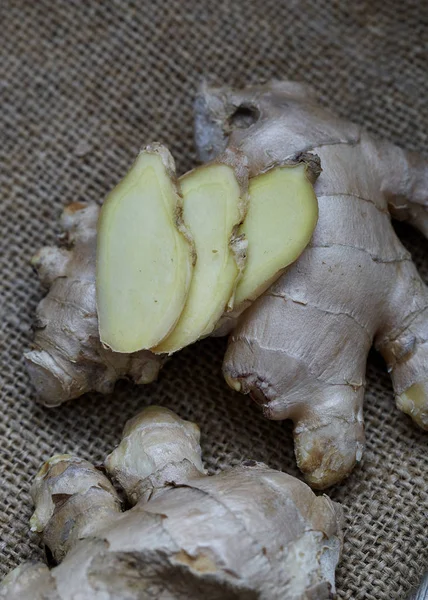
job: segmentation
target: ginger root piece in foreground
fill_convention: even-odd
[[[133,508],[123,513],[117,492],[105,475],[88,462],[69,455],[57,455],[43,465],[34,482],[32,494],[36,507],[31,522],[32,529],[41,533],[42,539],[59,565],[50,570],[40,563],[26,563],[11,572],[0,586],[0,598],[9,600],[47,598],[51,600],[106,600],[177,599],[260,598],[266,600],[285,600],[328,599],[334,596],[334,572],[340,556],[342,509],[325,496],[318,497],[301,481],[252,460],[217,475],[207,476],[202,465],[198,426],[183,420],[167,409],[152,407],[144,410],[126,425],[121,443],[105,461],[106,471],[123,490]]]
[[[338,118],[318,105],[309,89],[299,83],[275,82],[236,90],[228,88],[203,89],[196,103],[196,141],[201,159],[209,160],[229,146],[241,149],[248,158],[250,176],[301,153],[314,152],[321,160],[322,172],[315,185],[319,208],[319,220],[310,245],[285,274],[237,320],[230,319],[228,329],[233,329],[223,366],[225,378],[233,389],[249,394],[259,403],[268,419],[293,419],[297,462],[312,487],[323,488],[342,480],[361,458],[364,447],[363,404],[367,355],[372,345],[383,355],[392,378],[397,406],[412,417],[421,428],[428,429],[428,292],[410,257],[393,230],[390,217],[408,221],[428,237],[428,161],[386,142],[376,141],[362,128]]]
[[[156,379],[164,359],[147,351],[130,354],[115,353],[103,346],[99,337],[95,286],[97,225],[100,209],[96,203],[85,203],[75,202],[64,209],[61,218],[61,226],[64,232],[63,247],[50,246],[42,248],[31,261],[37,270],[41,281],[50,291],[37,307],[33,348],[24,355],[28,370],[41,402],[51,407],[93,390],[103,393],[112,393],[115,382],[120,378],[130,377],[135,383],[148,383]]]

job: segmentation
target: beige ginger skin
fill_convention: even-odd
[[[69,455],[57,455],[44,464],[36,477],[32,491],[36,509],[31,520],[32,529],[39,532],[58,565],[51,569],[40,563],[26,563],[11,572],[0,586],[0,598],[10,600],[78,600],[205,599],[321,600],[335,597],[334,572],[340,556],[342,509],[325,496],[316,496],[305,483],[252,460],[215,476],[207,476],[202,463],[198,427],[163,408],[150,406],[126,424],[121,443],[105,461],[106,472],[124,492],[132,509],[122,512],[118,493],[104,474],[88,462]]]
[[[318,105],[311,91],[303,85],[289,82],[273,82],[240,90],[227,88],[203,89],[196,103],[196,141],[202,160],[209,160],[227,146],[240,148],[248,158],[250,175],[303,152],[312,152],[320,157],[322,172],[315,185],[319,206],[319,220],[309,247],[278,281],[242,315],[230,338],[223,369],[226,380],[233,389],[252,396],[270,419],[293,419],[297,462],[312,487],[324,488],[342,480],[361,458],[364,446],[363,404],[367,355],[372,345],[383,355],[392,379],[397,406],[412,417],[421,428],[428,429],[428,292],[410,257],[393,230],[390,217],[408,221],[428,237],[428,161],[389,143],[375,140],[360,127],[338,118]],[[232,319],[223,332],[237,324]]]
[[[101,344],[99,336],[95,286],[97,229],[100,207],[95,203],[85,203],[75,202],[64,209],[61,218],[61,226],[64,232],[64,247],[51,246],[43,248],[31,259],[42,283],[50,291],[37,308],[33,349],[25,354],[27,367],[41,400],[48,406],[54,406],[92,390],[104,393],[111,393],[117,380],[127,376],[137,383],[148,383],[156,379],[164,359],[146,351],[129,354],[122,354],[113,352]]]

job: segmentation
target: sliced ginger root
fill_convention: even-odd
[[[193,259],[191,243],[181,218],[181,198],[175,180],[174,162],[168,150],[160,145],[154,145],[141,152],[131,169],[125,177],[108,196],[101,211],[98,229],[97,268],[97,303],[100,337],[103,343],[116,352],[130,353],[155,346],[170,333],[182,312],[190,285]]]
[[[280,276],[284,269],[297,259],[309,242],[316,226],[318,215],[318,206],[307,164],[301,163],[296,165],[289,165],[274,168],[250,180],[249,192],[250,200],[248,214],[239,231],[248,240],[248,254],[245,270],[236,290],[235,303],[237,308],[247,301],[253,301],[259,296]]]
[[[247,206],[247,174],[243,159],[239,154],[231,152],[224,159],[227,164],[220,162],[192,171],[180,179],[183,196],[183,214],[186,225],[190,230],[194,241],[197,258],[193,273],[191,285],[185,307],[172,333],[162,342],[152,350],[157,353],[172,353],[211,333],[229,303],[233,302],[235,288],[245,263],[247,245],[244,235],[237,235],[237,228],[245,217]]]
[[[311,182],[312,172],[305,161],[276,167],[252,179],[249,184],[245,158],[240,152],[230,149],[214,163],[195,169],[180,179],[180,191],[171,177],[172,170],[165,161],[172,161],[168,153],[150,150],[141,154],[129,173],[108,197],[101,214],[99,229],[97,289],[101,341],[117,352],[127,353],[149,348],[156,353],[172,353],[212,333],[225,311],[232,311],[235,301],[241,311],[268,288],[286,267],[298,257],[309,242],[317,221],[317,202]],[[189,288],[190,266],[190,247],[176,216],[182,197],[184,226],[193,239],[196,259]],[[246,218],[249,186],[250,209]],[[250,258],[246,266],[247,245]]]

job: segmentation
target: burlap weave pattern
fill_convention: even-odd
[[[141,145],[157,139],[170,146],[181,173],[195,162],[192,140],[192,99],[202,76],[234,84],[269,77],[292,78],[311,83],[327,106],[406,147],[428,153],[428,3],[417,0],[370,0],[334,2],[327,0],[243,0],[207,2],[192,0],[86,0],[1,0],[0,115],[0,267],[1,394],[0,419],[0,575],[24,560],[42,554],[27,528],[31,509],[28,486],[40,462],[54,453],[69,451],[96,462],[117,443],[124,422],[148,402],[165,405],[202,425],[204,459],[212,472],[250,457],[297,475],[289,423],[266,422],[251,401],[228,390],[219,372],[225,340],[207,340],[182,352],[166,366],[158,383],[142,388],[121,381],[112,397],[88,396],[56,409],[45,409],[34,403],[34,395],[23,366],[22,353],[31,340],[31,318],[42,291],[29,264],[30,255],[43,244],[54,243],[61,206],[73,200],[100,200],[125,171]],[[330,491],[331,496],[345,505],[347,515],[346,544],[337,577],[339,599],[401,600],[428,565],[428,438],[394,407],[389,379],[379,358],[370,358],[365,408],[367,447],[363,465],[343,484]],[[413,255],[423,276],[428,281],[428,243],[408,227],[398,230]]]

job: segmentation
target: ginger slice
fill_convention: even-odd
[[[248,240],[248,254],[245,269],[236,289],[235,304],[236,310],[247,301],[251,302],[259,296],[280,276],[284,269],[298,258],[309,242],[316,225],[318,217],[318,202],[305,163],[276,167],[251,179],[249,185],[249,204],[247,216],[239,231]]]
[[[228,305],[232,305],[235,288],[245,262],[246,243],[242,236],[237,236],[237,229],[245,216],[247,204],[246,197],[246,170],[238,156],[228,158],[229,164],[216,163],[196,169],[179,179],[183,195],[183,216],[194,240],[197,258],[188,297],[182,314],[172,333],[151,351],[158,353],[172,353],[211,333]]]
[[[129,353],[155,346],[170,333],[179,318],[185,304],[191,279],[193,250],[181,217],[181,199],[176,182],[174,161],[168,150],[157,143],[142,151],[126,176],[108,196],[102,208],[98,228],[96,287],[100,337],[101,342],[116,352]]]

